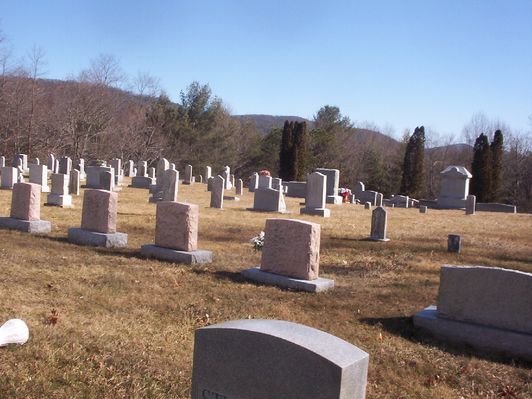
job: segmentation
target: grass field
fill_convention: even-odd
[[[498,266],[532,272],[532,215],[483,213],[465,217],[464,211],[442,211],[430,209],[428,214],[420,214],[417,210],[388,209],[388,243],[363,241],[369,235],[371,212],[355,205],[329,206],[333,215],[328,219],[299,215],[299,200],[287,198],[287,206],[295,218],[318,222],[322,226],[320,274],[337,282],[334,291],[321,294],[293,292],[246,282],[239,275],[240,270],[259,264],[261,254],[253,252],[249,239],[263,230],[266,218],[286,216],[245,211],[252,206],[252,194],[246,192],[240,202],[226,201],[224,210],[208,208],[210,195],[203,184],[179,187],[179,200],[200,204],[199,248],[214,251],[214,263],[204,266],[191,267],[140,258],[139,246],[154,241],[155,205],[149,203],[147,190],[124,188],[119,194],[118,230],[129,234],[128,249],[102,249],[72,245],[66,241],[67,228],[80,226],[82,196],[75,198],[72,210],[42,206],[41,219],[52,221],[53,231],[49,237],[36,237],[13,231],[0,230],[0,322],[13,318],[23,318],[30,328],[30,340],[24,346],[0,348],[0,398],[188,398],[190,393],[194,330],[206,325],[234,319],[251,318],[281,319],[300,323],[326,331],[356,345],[370,354],[367,398],[532,398],[532,370],[530,365],[443,344],[413,328],[410,316],[436,301],[440,266],[444,264],[469,264]],[[463,250],[460,255],[447,253],[446,240],[449,233],[462,234]],[[0,216],[9,215],[11,191],[0,191]]]

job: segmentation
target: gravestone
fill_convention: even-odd
[[[428,212],[428,207],[423,205],[422,204],[419,208],[419,212],[425,214]]]
[[[110,163],[112,168],[113,168],[114,174],[114,184],[117,185],[121,182],[123,181],[123,179],[122,160],[118,158],[113,158]]]
[[[85,164],[85,160],[82,158],[81,158],[76,161],[76,163],[74,169],[78,170],[80,173],[80,180],[86,180]]]
[[[200,184],[203,183],[203,177],[202,175],[198,175],[197,183],[198,181]]]
[[[34,158],[29,161],[28,168],[32,165],[40,165],[40,161],[38,157]]]
[[[437,207],[441,208],[456,209],[461,209],[465,208],[465,204],[469,191],[469,181],[473,175],[463,166],[452,166],[448,166],[448,167],[440,173],[441,175],[441,187],[439,196],[437,202]]]
[[[449,234],[448,237],[448,252],[455,253],[460,253],[461,249],[461,239],[460,235]]]
[[[377,207],[373,210],[372,215],[370,240],[375,241],[379,241],[383,242],[390,241],[387,237],[387,210],[383,207]]]
[[[14,184],[18,183],[17,182],[18,172],[17,168],[13,167],[3,167],[0,169],[1,179],[0,188],[3,189],[13,189]]]
[[[79,195],[80,193],[80,171],[76,169],[74,169],[70,172],[69,185],[69,191],[70,195]]]
[[[108,191],[113,191],[114,181],[115,181],[114,176],[114,174],[110,171],[105,170],[100,172],[100,189]]]
[[[272,178],[271,176],[261,175],[258,178],[258,184],[257,188],[272,188]]]
[[[212,252],[197,249],[199,213],[199,207],[196,205],[176,202],[162,201],[157,204],[156,217],[155,245],[145,245],[141,247],[141,252],[144,256],[157,258],[174,262],[187,264],[208,263],[212,262]]]
[[[139,161],[138,163],[138,167],[137,176],[142,177],[148,177],[148,171],[147,162],[145,161]]]
[[[167,169],[164,173],[164,180],[162,188],[162,201],[177,201],[178,192],[179,172],[173,169]]]
[[[201,328],[195,331],[191,398],[196,399],[305,399],[309,398],[324,399],[364,399],[366,390],[369,355],[357,347],[341,339],[322,331],[299,324],[278,320],[265,320],[255,319],[230,321]]]
[[[46,234],[51,232],[51,222],[40,220],[41,192],[41,186],[33,183],[16,183],[13,188],[10,217],[0,217],[0,228],[16,230],[33,234]]]
[[[146,161],[139,161],[138,164],[137,173],[132,178],[131,187],[135,188],[150,189],[151,186],[155,185],[155,179],[148,176],[148,169]]]
[[[29,169],[29,182],[32,183],[37,184],[41,186],[41,192],[49,193],[50,188],[48,185],[48,169],[46,165],[30,164]]]
[[[148,170],[148,177],[153,178],[151,179],[156,179],[156,169],[152,167],[151,166]]]
[[[237,196],[242,196],[243,194],[243,180],[241,179],[237,179],[236,181],[236,185],[235,192]]]
[[[283,193],[281,190],[276,190],[270,187],[260,187],[255,190],[254,195],[253,207],[251,210],[257,211],[286,213],[286,206]],[[269,184],[271,187],[271,177],[267,176],[260,176],[260,178],[267,177],[269,178]]]
[[[70,175],[70,172],[72,168],[72,161],[70,157],[64,156],[59,159],[59,169],[58,173],[63,174]]]
[[[333,169],[319,168],[315,171],[327,176],[327,180],[326,201],[327,203],[336,204],[342,204],[342,197],[338,195],[339,187],[339,175],[340,173],[338,169]]]
[[[86,168],[86,178],[87,176],[86,184],[86,188],[101,189],[104,187],[103,183],[101,181],[101,172],[110,172],[114,177],[114,171],[112,167],[106,166],[95,166],[91,165]],[[104,185],[108,187],[108,182]],[[112,179],[112,180],[114,184],[114,179]]]
[[[183,184],[190,185],[194,183],[194,181],[193,170],[192,165],[186,165],[185,168],[185,172],[183,182]]]
[[[53,154],[49,154],[47,160],[47,167],[50,172],[53,173],[54,168],[55,164],[55,157]]]
[[[241,273],[247,278],[262,283],[311,292],[318,292],[330,289],[334,286],[334,280],[319,278],[320,224],[292,219],[266,219],[264,246],[262,250],[261,263],[260,267],[245,270]]]
[[[278,178],[272,178],[271,181],[271,188],[273,188],[275,190],[282,190],[282,179]]]
[[[414,316],[414,325],[428,331],[440,339],[463,345],[467,345],[480,350],[524,359],[532,361],[532,279],[532,274],[515,270],[480,266],[458,266],[444,265],[440,272],[440,285],[437,306],[430,306]]]
[[[59,173],[59,161],[60,160],[56,159],[54,165],[53,173]]]
[[[94,189],[87,189],[84,193],[81,224],[81,228],[70,228],[68,231],[68,241],[74,243],[81,245],[109,247],[123,247],[127,246],[127,234],[116,232],[117,215],[118,193],[109,191]]]
[[[466,205],[465,214],[468,215],[474,215],[476,210],[476,196],[474,195],[468,195],[466,201]]]
[[[206,184],[210,178],[212,174],[210,166],[205,166],[204,177],[203,179]]]
[[[28,158],[27,154],[16,154],[13,159],[13,166],[17,168],[20,165],[24,173],[29,170],[28,169]]]
[[[364,206],[366,210],[371,210],[372,207],[370,202],[365,202]]]
[[[168,168],[169,170],[169,162],[166,158],[162,158],[158,161],[157,165],[156,174],[156,179],[157,191],[161,191],[164,178],[164,173]]]
[[[383,205],[383,194],[381,193],[377,193],[375,206],[380,207],[384,206]]]
[[[286,188],[286,196],[290,197],[301,198],[305,198],[306,196],[306,192],[307,182],[293,181],[288,181],[290,182],[285,182],[284,185]]]
[[[126,176],[130,177],[134,177],[135,175],[134,168],[135,170],[134,161],[129,159],[126,165]]]
[[[4,156],[0,156],[0,168],[5,167],[5,158]]]
[[[249,187],[248,185],[249,192],[253,192],[258,188],[259,180],[259,176],[256,172],[252,174],[249,180]]]
[[[219,175],[214,177],[212,183],[211,189],[211,193],[210,208],[217,208],[222,209],[223,207],[224,192],[225,182],[224,178]]]
[[[303,214],[316,215],[324,217],[330,217],[330,210],[325,208],[326,200],[326,187],[327,177],[319,172],[310,173],[307,178],[306,191],[305,207],[300,209],[300,213]]]
[[[225,166],[221,176],[224,180],[224,188],[225,190],[229,190],[233,187],[232,185],[231,178],[230,167],[229,166]]]
[[[46,205],[51,206],[68,207],[72,207],[72,198],[69,194],[69,175],[61,174],[52,174],[51,179],[51,192],[47,196],[47,201]]]
[[[212,186],[214,181],[214,177],[211,176],[208,180],[207,183],[207,190],[208,192],[212,192]]]

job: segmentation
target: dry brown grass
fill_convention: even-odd
[[[315,221],[322,224],[321,275],[336,280],[337,287],[331,292],[317,295],[288,291],[247,283],[239,275],[240,270],[258,264],[260,256],[252,251],[249,239],[263,229],[265,218],[285,216],[245,211],[252,203],[252,194],[246,193],[240,202],[226,202],[226,210],[208,209],[209,195],[203,185],[180,186],[179,200],[200,204],[200,248],[214,251],[215,262],[206,266],[189,267],[139,258],[139,245],[153,242],[155,206],[147,202],[147,191],[126,188],[119,194],[119,231],[129,233],[129,249],[109,250],[72,245],[65,241],[67,227],[80,226],[81,196],[74,199],[74,209],[42,207],[42,219],[53,221],[53,233],[48,237],[35,237],[12,231],[0,231],[0,319],[23,318],[30,327],[30,340],[25,346],[0,349],[0,398],[187,398],[190,388],[194,329],[207,324],[242,318],[274,318],[297,322],[326,331],[359,346],[371,355],[367,398],[465,398],[532,397],[532,373],[529,365],[472,352],[465,348],[446,346],[414,329],[410,317],[425,306],[435,303],[439,279],[439,267],[443,264],[478,264],[508,267],[532,272],[532,216],[483,213],[467,217],[462,212],[430,210],[425,216],[415,210],[389,209],[389,243],[363,242],[370,229],[370,212],[359,206],[331,206],[332,218],[324,219],[298,215],[299,199],[286,199],[292,217]],[[449,232],[463,235],[463,253],[459,255],[446,253],[446,237]],[[0,194],[0,214],[8,215],[11,193],[3,190]],[[51,310],[57,311],[56,321]]]

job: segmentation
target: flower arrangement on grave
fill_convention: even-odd
[[[271,172],[269,170],[263,169],[264,170],[260,170],[259,173],[260,176],[271,176]]]
[[[253,246],[253,249],[256,251],[261,251],[264,245],[264,241],[265,235],[264,231],[261,231],[258,236],[253,237],[250,241],[250,242]]]
[[[106,166],[106,162],[107,161],[98,159],[94,161],[94,165],[97,166]]]
[[[342,196],[344,204],[345,203],[349,203],[350,201],[350,197],[352,193],[350,189],[348,188],[339,188],[339,195]]]

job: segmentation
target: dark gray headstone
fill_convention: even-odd
[[[459,253],[460,253],[461,249],[461,237],[458,235],[449,234],[448,237],[448,252]]]

